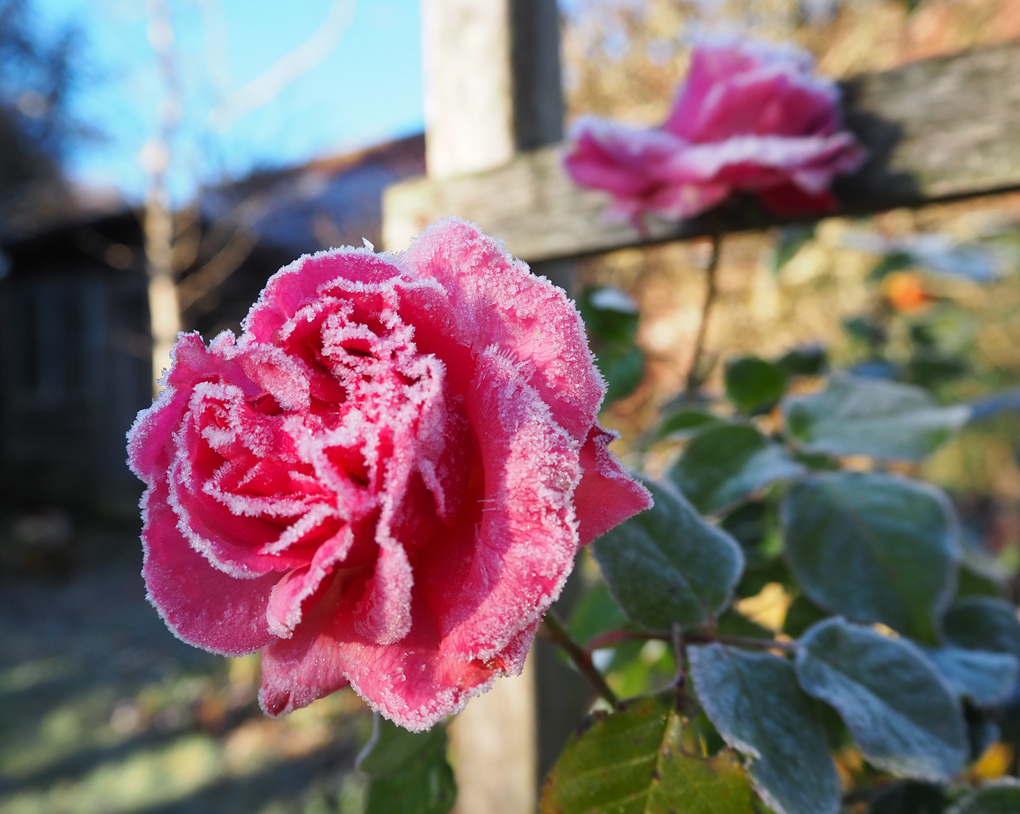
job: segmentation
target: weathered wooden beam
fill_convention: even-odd
[[[872,158],[857,176],[841,180],[836,187],[845,214],[866,214],[900,206],[911,206],[1020,188],[1020,42],[912,64],[892,71],[858,77],[843,83],[846,124],[870,150]],[[384,241],[387,248],[402,248],[423,226],[447,214],[476,221],[488,233],[504,240],[512,253],[530,262],[580,256],[631,246],[665,242],[707,234],[714,225],[705,216],[678,225],[650,221],[645,236],[626,224],[607,224],[603,214],[608,201],[606,194],[577,188],[563,172],[561,144],[518,155],[510,162],[485,172],[440,180],[415,179],[389,188],[384,197]],[[778,223],[751,201],[741,201],[717,215],[726,232],[760,228]]]

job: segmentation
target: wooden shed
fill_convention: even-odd
[[[29,510],[55,506],[115,517],[136,518],[142,485],[126,467],[125,436],[137,412],[152,403],[151,341],[143,235],[139,212],[125,209],[115,214],[69,221],[0,243],[0,506]],[[296,167],[263,172],[207,192],[201,203],[202,232],[250,233],[252,246],[225,273],[201,251],[180,276],[179,290],[189,292],[182,321],[187,329],[198,329],[207,340],[223,329],[235,330],[271,274],[300,255],[339,245],[382,240],[381,197],[386,186],[424,171],[424,136],[418,134],[353,153],[322,159]]]

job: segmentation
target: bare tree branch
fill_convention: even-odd
[[[200,198],[196,198],[192,204],[176,212],[174,219],[174,241],[172,249],[172,261],[175,277],[179,279],[180,274],[194,264],[199,254],[202,241],[202,227]]]
[[[170,350],[183,326],[182,311],[193,307],[244,264],[258,240],[254,224],[271,206],[270,194],[246,198],[229,213],[205,225],[200,195],[190,206],[174,214],[171,210],[167,183],[173,138],[180,121],[183,102],[179,83],[169,0],[148,0],[148,36],[165,86],[157,130],[142,150],[141,161],[150,176],[144,227],[149,293],[154,381],[169,363]],[[280,59],[250,83],[231,93],[227,61],[210,59],[210,78],[223,98],[209,116],[208,125],[221,132],[229,128],[237,118],[271,101],[288,85],[323,61],[345,34],[353,19],[355,0],[334,0],[325,20],[306,41]],[[218,45],[225,54],[227,33],[219,0],[199,0],[206,32],[207,58],[214,56]],[[181,273],[193,266],[198,257],[213,256],[179,283]]]
[[[289,85],[323,61],[337,45],[352,23],[356,4],[354,0],[334,0],[326,18],[317,30],[303,43],[282,57],[259,76],[232,93],[209,114],[208,121],[211,128],[222,133],[229,129],[237,119],[272,100]]]
[[[217,99],[221,100],[229,95],[235,88],[228,57],[229,51],[229,31],[221,0],[198,0],[197,4],[201,15],[206,66],[211,87]]]
[[[213,289],[223,283],[246,260],[257,242],[257,237],[250,232],[239,228],[234,233],[223,248],[198,270],[179,283],[177,289],[181,309],[185,310],[192,306]]]

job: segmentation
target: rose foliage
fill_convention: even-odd
[[[830,211],[836,203],[829,189],[835,175],[856,171],[864,161],[865,153],[852,134],[842,129],[838,89],[833,81],[812,76],[813,58],[798,49],[737,40],[721,40],[699,44],[693,51],[690,70],[664,123],[655,129],[639,129],[604,120],[583,117],[574,127],[571,148],[564,161],[568,173],[577,184],[610,192],[614,200],[609,214],[639,224],[648,212],[670,219],[686,218],[706,211],[738,192],[754,193],[774,214],[787,215]]]
[[[850,336],[866,342],[869,356],[849,370],[829,372],[827,350],[819,345],[798,347],[777,358],[736,357],[724,365],[724,393],[682,391],[630,450],[657,478],[645,478],[656,504],[598,538],[590,548],[601,572],[578,602],[568,626],[622,703],[592,714],[570,739],[542,788],[542,814],[629,810],[660,814],[676,811],[748,814],[766,809],[781,814],[953,814],[1020,810],[1020,784],[1011,767],[999,757],[1020,754],[1020,622],[1017,614],[1018,542],[994,530],[1010,506],[985,497],[979,513],[965,483],[953,494],[916,478],[921,463],[950,443],[972,455],[975,437],[988,444],[995,429],[982,421],[1016,406],[1013,390],[968,404],[953,403],[954,383],[968,373],[957,366],[930,364],[950,348],[956,306],[948,300],[926,314],[880,311],[863,338],[859,319],[848,322]],[[595,313],[588,331],[612,336],[618,325]],[[1012,448],[1014,430],[1001,430],[999,441]],[[607,299],[597,290],[586,295],[589,302]],[[912,337],[907,358],[903,336]]]
[[[197,334],[181,335],[160,399],[139,416],[129,435],[130,466],[148,487],[143,500],[144,575],[150,599],[176,635],[193,644],[228,656],[262,650],[261,706],[272,715],[294,710],[349,684],[383,715],[409,730],[427,729],[491,685],[495,677],[519,673],[542,616],[562,588],[580,547],[650,504],[648,492],[632,480],[607,447],[613,436],[595,421],[606,388],[592,361],[580,316],[564,295],[470,225],[449,219],[427,229],[405,253],[378,255],[367,249],[343,249],[304,257],[274,275],[246,319],[241,337],[225,331],[206,346]]]

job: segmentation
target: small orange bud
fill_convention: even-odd
[[[919,310],[926,306],[935,299],[927,293],[923,287],[920,275],[915,272],[905,271],[900,271],[887,274],[882,281],[882,291],[894,310],[901,312],[911,312]]]

